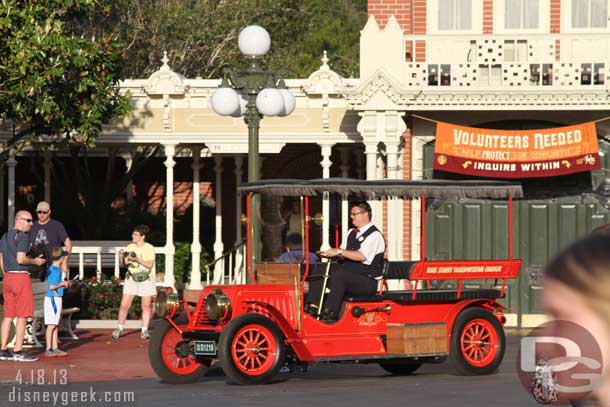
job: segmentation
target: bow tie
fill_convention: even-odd
[[[354,228],[354,233],[357,234],[361,231],[360,230],[359,228]]]

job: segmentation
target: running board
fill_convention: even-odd
[[[377,355],[343,356],[316,358],[313,362],[342,362],[367,363],[393,359],[411,359],[414,361],[425,363],[442,363],[448,355],[448,353],[432,353],[428,354],[399,354]]]

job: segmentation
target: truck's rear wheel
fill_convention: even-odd
[[[283,335],[274,322],[264,316],[256,314],[244,314],[231,321],[224,329],[219,339],[218,354],[220,365],[229,380],[241,385],[260,384],[267,383],[275,377],[283,365],[286,354],[286,348]]]
[[[452,329],[450,359],[454,368],[461,374],[470,375],[480,375],[492,373],[498,368],[503,359],[505,348],[505,334],[502,326],[496,317],[490,312],[482,308],[476,307],[466,309],[459,314]]]
[[[209,359],[201,360],[194,357],[192,353],[192,347],[189,340],[185,340],[182,336],[166,319],[157,324],[157,325],[152,333],[148,350],[150,363],[153,369],[160,378],[165,382],[172,384],[182,384],[195,382],[206,374],[211,363]],[[187,322],[180,316],[176,321],[177,324],[183,324]]]

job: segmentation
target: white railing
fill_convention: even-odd
[[[73,241],[72,253],[69,262],[69,266],[78,268],[79,278],[84,279],[85,268],[95,268],[97,279],[101,278],[103,268],[113,268],[115,277],[119,279],[121,266],[119,252],[128,245],[130,241]],[[244,241],[237,245],[217,259],[205,266],[206,274],[206,284],[246,284],[246,246]],[[156,256],[163,255],[167,262],[167,247],[154,247]],[[162,287],[165,282],[161,281],[156,284]]]
[[[94,267],[96,271],[96,275],[98,279],[102,276],[102,268],[114,268],[114,277],[119,278],[121,265],[119,255],[119,251],[127,246],[131,242],[127,241],[73,241],[72,253],[69,262],[70,267],[78,266],[79,278],[84,279],[84,271],[86,267]],[[155,255],[164,255],[167,262],[167,249],[163,246],[161,247],[154,247]],[[163,282],[157,282],[157,285],[163,285]],[[153,265],[153,273],[157,267]]]
[[[221,256],[205,266],[206,272],[206,281],[207,285],[214,284],[226,284],[233,285],[246,283],[246,265],[247,253],[245,240],[230,249]]]

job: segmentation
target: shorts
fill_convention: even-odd
[[[52,298],[47,296],[44,299],[44,317],[45,325],[59,325],[59,321],[61,316],[62,306],[62,297],[56,297]],[[53,307],[51,299],[54,299],[56,307],[56,312]]]
[[[130,278],[127,278],[124,282],[123,290],[123,294],[125,294],[143,297],[148,296],[156,296],[157,292],[155,282],[148,280],[141,282],[137,282]]]
[[[7,272],[4,276],[2,292],[4,299],[4,317],[11,318],[24,318],[33,317],[34,313],[34,303],[32,285],[29,274],[25,273],[13,273]]]

